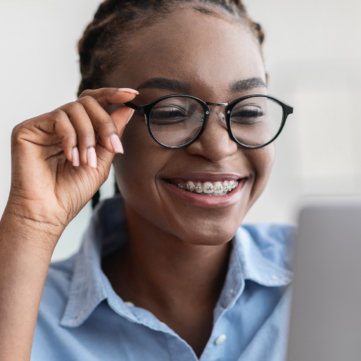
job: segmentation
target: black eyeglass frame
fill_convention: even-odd
[[[122,104],[144,114],[148,130],[152,138],[159,144],[164,147],[171,149],[179,149],[187,147],[199,139],[207,124],[211,110],[208,106],[226,106],[226,111],[225,109],[227,130],[231,139],[241,146],[250,149],[258,149],[266,146],[273,142],[279,136],[283,129],[289,115],[293,113],[294,108],[269,95],[255,94],[242,97],[236,99],[230,103],[216,103],[206,102],[194,96],[181,94],[172,94],[157,99],[147,104],[141,105],[137,105],[129,102]],[[178,146],[171,146],[161,143],[153,134],[150,125],[150,114],[154,106],[159,102],[165,99],[173,97],[183,97],[190,98],[197,101],[204,109],[204,118],[203,123],[197,135],[189,142]],[[244,100],[255,97],[264,97],[273,100],[281,106],[283,110],[283,119],[280,128],[274,137],[268,142],[262,145],[256,146],[252,146],[244,144],[237,140],[232,131],[231,124],[231,117],[232,111],[236,104]]]

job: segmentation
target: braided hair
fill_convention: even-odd
[[[222,16],[227,15],[243,20],[258,40],[261,46],[264,41],[264,32],[260,24],[254,22],[248,15],[242,0],[105,0],[99,6],[92,21],[86,28],[78,44],[78,49],[80,60],[81,80],[78,91],[79,96],[85,89],[95,89],[103,86],[104,75],[112,71],[126,56],[126,52],[122,50],[122,42],[126,36],[142,27],[153,23],[166,14],[172,11],[175,5],[187,4],[196,10],[206,14]],[[100,197],[99,191],[92,198],[93,209],[99,201]],[[115,194],[120,192],[115,182]]]

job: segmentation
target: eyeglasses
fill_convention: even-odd
[[[136,105],[130,102],[125,103],[124,105],[143,113],[150,134],[157,143],[167,148],[175,149],[184,148],[195,142],[202,134],[207,124],[210,114],[210,106],[225,106],[225,113],[220,113],[222,123],[227,128],[230,138],[242,147],[253,149],[262,148],[275,140],[281,132],[289,115],[293,113],[292,107],[270,96],[264,95],[250,95],[239,98],[229,103],[210,103],[189,95],[180,95],[176,94],[162,97],[144,105]]]

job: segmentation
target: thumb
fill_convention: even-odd
[[[118,108],[110,114],[110,116],[114,123],[117,129],[119,138],[121,139],[126,125],[134,114],[134,110],[125,106],[123,106]],[[101,145],[97,144],[96,150],[98,157],[99,164],[101,164],[107,168],[108,166],[110,167],[114,157],[114,153],[110,152]]]
[[[134,109],[124,106],[117,108],[115,111],[110,114],[110,116],[114,122],[118,130],[119,137],[121,138],[123,134],[126,125],[130,120],[134,113]]]

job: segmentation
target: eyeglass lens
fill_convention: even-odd
[[[156,104],[152,109],[149,116],[149,123],[151,131],[154,137],[161,143],[168,146],[181,146],[190,142],[198,135],[202,127],[204,119],[204,109],[200,103],[194,99],[185,97],[173,97],[164,99]],[[283,118],[283,109],[281,105],[271,99],[263,97],[254,97],[241,101],[234,106],[231,113],[231,129],[234,136],[240,143],[250,146],[258,146],[266,144],[273,139],[280,129]]]
[[[204,118],[204,110],[201,104],[197,101],[191,98],[181,97],[170,97],[162,100],[155,105],[150,113],[149,122],[151,131],[154,137],[161,143],[170,146],[180,146],[186,144],[195,138],[201,130]]]
[[[231,129],[234,136],[240,143],[249,146],[261,146],[271,141],[277,134],[282,126],[283,118],[283,109],[281,105],[273,100],[265,97],[254,97],[252,98],[246,99],[236,104],[231,113]]]

